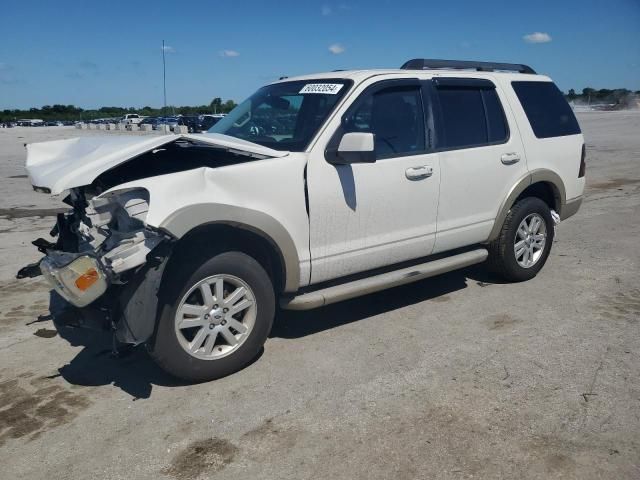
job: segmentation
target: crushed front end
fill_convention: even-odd
[[[39,262],[25,267],[18,272],[17,278],[33,277],[43,274],[55,292],[56,304],[72,305],[76,315],[62,315],[85,326],[101,326],[113,329],[119,342],[137,344],[147,341],[155,331],[157,313],[164,305],[159,290],[163,272],[177,240],[172,234],[159,228],[163,219],[179,210],[179,205],[171,203],[171,192],[176,179],[176,197],[183,206],[202,200],[202,182],[212,169],[272,158],[286,157],[290,152],[276,150],[221,134],[187,135],[81,137],[28,144],[25,166],[34,190],[54,195],[69,193],[64,201],[72,208],[66,213],[59,215],[51,234],[55,242],[40,238],[33,243],[45,256]],[[160,179],[163,185],[156,196],[155,213],[150,194],[154,181]],[[190,198],[191,188],[197,194]]]
[[[64,201],[72,207],[68,213],[58,214],[56,225],[49,234],[56,239],[55,243],[40,238],[32,243],[45,255],[38,263],[26,266],[18,272],[17,278],[33,277],[41,273],[58,295],[76,308],[75,324],[93,326],[97,323],[103,327],[113,329],[119,342],[137,344],[146,341],[153,332],[158,301],[157,296],[163,269],[171,247],[171,236],[146,225],[145,221],[149,206],[149,193],[143,188],[122,189],[93,196],[82,187],[72,189]]]

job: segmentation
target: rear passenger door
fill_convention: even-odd
[[[434,253],[477,243],[487,240],[502,202],[512,188],[527,172],[524,149],[514,120],[504,96],[491,80],[475,78],[436,77],[431,82],[435,128],[435,145],[440,157],[441,178],[437,225],[438,229]]]

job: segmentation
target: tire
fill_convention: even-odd
[[[264,268],[252,257],[241,252],[227,251],[216,255],[202,262],[192,260],[173,269],[163,283],[162,289],[164,304],[161,308],[155,336],[149,348],[151,356],[163,370],[176,377],[191,382],[201,382],[223,377],[242,369],[256,357],[267,339],[273,323],[275,308],[275,294],[271,280]],[[211,296],[205,301],[207,287]],[[220,289],[225,292],[218,296]],[[212,303],[214,308],[209,310]]]
[[[538,197],[526,197],[516,202],[508,213],[498,237],[488,245],[489,254],[488,263],[489,269],[498,274],[508,281],[519,282],[533,279],[544,265],[549,255],[554,237],[554,224],[548,205]],[[527,228],[534,219],[541,222],[537,234],[531,235],[532,230]],[[516,257],[516,244],[518,244],[518,253],[523,248],[528,251]],[[544,235],[544,245],[540,248],[540,235]],[[527,255],[530,255],[531,265],[527,266]],[[519,234],[518,229],[524,225],[523,229]],[[534,228],[537,223],[533,223]]]

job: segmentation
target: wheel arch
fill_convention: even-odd
[[[161,228],[178,239],[174,247],[174,253],[196,243],[205,241],[209,247],[212,242],[212,237],[217,237],[225,247],[237,247],[241,251],[258,256],[257,260],[270,270],[273,275],[274,286],[278,292],[294,292],[298,290],[300,282],[299,256],[293,240],[282,224],[269,215],[255,210],[226,205],[206,204],[189,206],[173,213],[162,223]]]
[[[544,169],[538,169],[530,172],[518,181],[512,188],[500,207],[490,234],[488,241],[492,241],[497,238],[508,213],[515,203],[522,198],[529,196],[540,198],[544,201],[562,217],[563,209],[566,204],[566,192],[564,183],[558,174],[550,170]]]

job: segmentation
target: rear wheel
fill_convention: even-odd
[[[198,265],[196,261],[177,268],[171,274],[173,278],[167,278],[164,290],[168,297],[160,315],[158,326],[150,354],[162,368],[172,375],[190,381],[204,381],[219,378],[240,370],[255,358],[266,340],[272,326],[275,309],[275,296],[270,278],[261,265],[250,256],[240,252],[223,252]]]
[[[527,197],[518,201],[508,213],[498,238],[489,244],[489,268],[510,281],[524,281],[535,277],[544,265],[549,255],[554,236],[553,220],[548,205],[538,197]]]

